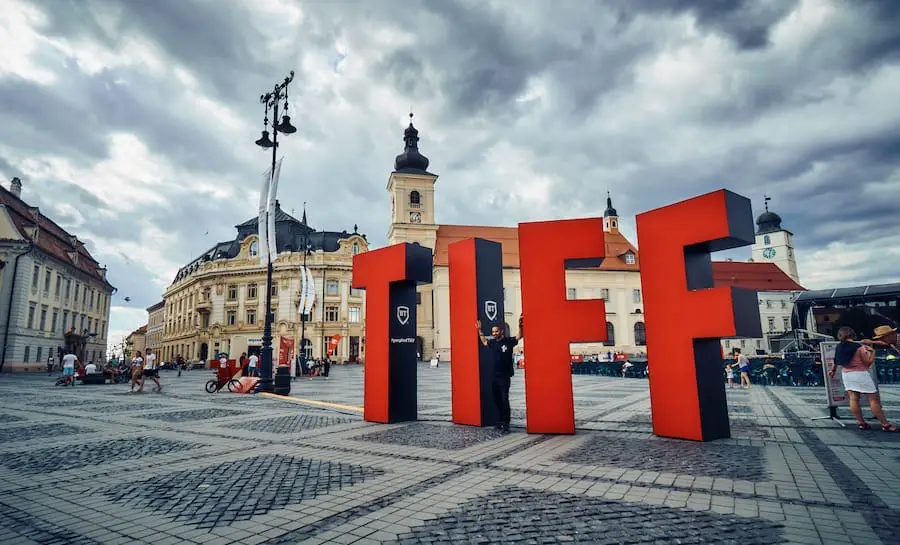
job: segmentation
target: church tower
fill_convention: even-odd
[[[430,248],[433,253],[436,245],[438,225],[435,218],[434,195],[434,186],[438,176],[427,171],[429,159],[420,153],[418,147],[418,131],[412,124],[413,113],[409,113],[410,122],[404,134],[404,151],[395,158],[394,169],[390,175],[387,186],[392,202],[392,217],[387,239],[390,245],[406,242]],[[422,360],[429,360],[435,356],[434,293],[433,284],[417,285],[416,304],[416,350]]]
[[[438,176],[427,171],[430,160],[418,151],[418,131],[412,124],[413,113],[409,113],[410,123],[404,134],[404,151],[395,158],[394,169],[389,178],[387,189],[391,196],[392,206],[392,219],[388,234],[389,245],[403,242],[416,243],[431,249],[435,248],[437,233],[434,204],[434,186]]]
[[[754,245],[752,247],[752,261],[757,262],[769,262],[775,264],[795,281],[799,283],[799,277],[791,232],[782,227],[782,218],[777,214],[768,210],[768,203],[772,198],[764,196],[765,210],[756,220],[757,228]]]
[[[609,191],[608,190],[607,201],[607,207],[603,215],[604,220],[603,227],[605,232],[613,234],[619,233],[619,220],[617,211],[613,206]]]

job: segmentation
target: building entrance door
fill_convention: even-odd
[[[360,346],[360,336],[349,336],[349,356],[348,361],[353,362],[357,362],[359,358]]]

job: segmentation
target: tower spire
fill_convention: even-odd
[[[768,212],[769,212],[768,202],[771,200],[771,196],[770,198],[767,194],[764,194],[764,203],[765,211]]]
[[[306,228],[307,224],[306,203],[304,200],[303,205],[302,219],[302,223]]]
[[[395,158],[395,171],[419,174],[427,174],[427,170],[429,163],[429,159],[420,153],[418,148],[419,136],[419,131],[414,127],[413,122],[414,113],[410,112],[409,117],[410,121],[408,126],[404,133],[404,151]]]

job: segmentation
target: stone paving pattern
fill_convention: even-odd
[[[829,420],[813,420],[826,414],[822,389],[778,387],[727,391],[733,438],[709,443],[691,443],[653,437],[646,380],[573,376],[578,433],[573,436],[534,436],[524,433],[524,386],[521,372],[512,380],[513,426],[511,434],[450,424],[449,366],[419,368],[419,422],[382,425],[363,422],[359,411],[308,404],[302,400],[326,401],[353,407],[362,405],[362,368],[334,366],[331,378],[292,381],[292,401],[262,396],[203,392],[210,372],[162,373],[163,393],[129,394],[127,385],[56,387],[47,375],[0,375],[0,543],[114,544],[119,543],[177,544],[398,543],[843,543],[900,543],[900,434],[858,431],[844,408],[847,429]],[[884,386],[881,391],[888,415],[900,415],[900,387]]]

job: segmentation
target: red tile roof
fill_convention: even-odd
[[[514,227],[500,227],[453,225],[439,225],[434,258],[434,266],[447,266],[449,262],[448,257],[448,246],[452,243],[474,237],[487,239],[502,243],[503,266],[507,268],[519,268],[518,230]],[[598,269],[603,270],[626,271],[639,271],[639,257],[637,249],[620,233],[613,233],[605,232],[606,257]],[[624,255],[629,252],[633,253],[636,261],[632,264],[626,263]]]
[[[722,261],[724,262],[712,262],[714,286],[731,286],[760,291],[807,291],[804,287],[800,285],[773,263],[761,262],[748,262]]]
[[[100,265],[91,255],[80,241],[74,247],[72,241],[74,236],[69,233],[38,211],[37,207],[32,207],[3,187],[0,187],[0,204],[5,205],[13,223],[20,233],[30,242],[34,242],[37,247],[47,254],[83,273],[93,279],[104,283],[112,290],[112,286],[104,278]],[[36,240],[32,240],[31,233],[37,226]],[[77,261],[73,259],[77,252]]]

